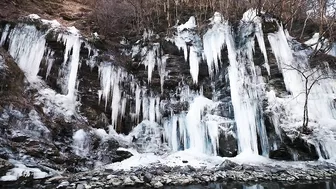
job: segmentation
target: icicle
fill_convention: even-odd
[[[254,40],[252,37],[248,38],[248,34],[253,30],[253,26],[249,25],[241,25],[241,32],[242,36],[246,41],[243,48],[235,50],[233,38],[228,31],[225,39],[228,50],[230,64],[229,69],[229,74],[231,93],[232,102],[234,110],[236,125],[237,123],[237,131],[239,151],[242,153],[251,153],[258,154],[258,150],[257,129],[264,142],[265,137],[263,131],[264,126],[260,116],[261,112],[259,96],[265,93],[262,87],[263,82],[259,72],[256,69],[253,62]],[[263,144],[263,153],[267,154],[268,144]]]
[[[149,118],[149,100],[146,94],[147,89],[146,91],[146,89],[142,89],[142,110],[143,120],[148,120]]]
[[[135,97],[135,104],[136,102],[135,109],[136,121],[139,122],[139,118],[141,109],[141,87],[140,89],[139,85],[136,86]]]
[[[119,112],[120,108],[121,92],[121,91],[119,88],[119,84],[121,72],[121,68],[119,68],[117,73],[114,77],[113,85],[112,96],[111,110],[112,109],[111,117],[112,127],[113,125],[115,130],[118,122],[118,117],[121,112]]]
[[[35,79],[39,71],[40,64],[44,54],[46,42],[45,35],[36,29],[35,26],[27,25],[22,25],[20,24],[12,30],[9,36],[10,40],[9,45],[9,52],[13,57],[21,69],[25,72],[28,79],[30,80]]]
[[[107,107],[107,103],[108,103],[111,91],[111,87],[113,86],[114,82],[115,76],[113,73],[113,69],[111,63],[103,62],[102,62],[99,67],[98,69],[99,71],[99,75],[101,87],[102,90],[99,91],[100,93],[101,98],[105,100],[105,108]]]
[[[63,66],[65,70],[62,71],[68,74],[65,74],[65,83],[62,83],[66,86],[62,86],[63,90],[66,90],[66,94],[69,98],[74,99],[76,99],[76,94],[77,74],[79,66],[80,56],[81,41],[78,34],[74,32],[76,32],[75,28],[69,28],[72,33],[68,35],[69,34],[60,34],[58,37],[58,41],[63,41],[66,47],[64,55],[64,59]],[[68,63],[69,63],[68,67],[66,67],[67,62]]]
[[[158,68],[160,77],[161,93],[165,92],[164,91],[164,89],[163,89],[165,77],[169,76],[168,75],[168,72],[166,72],[166,66],[167,60],[169,57],[168,55],[164,55],[158,62]]]
[[[51,69],[52,68],[54,59],[50,58],[53,57],[54,53],[54,52],[49,49],[47,55],[47,57],[45,58],[47,62],[47,66],[46,77],[47,79],[50,73]]]
[[[150,83],[152,78],[152,73],[155,67],[155,64],[160,61],[161,61],[160,52],[160,46],[158,43],[154,43],[150,48],[147,47],[143,48],[141,54],[144,59],[142,60],[142,64],[144,64],[148,71],[148,83]],[[160,72],[162,70],[159,70],[159,74]]]
[[[205,110],[207,108],[211,109],[215,107],[216,103],[202,96],[196,96],[191,103],[187,114],[182,113],[179,115],[173,115],[169,120],[165,120],[164,125],[165,125],[166,137],[173,151],[183,150],[186,149],[190,149],[196,152],[209,154],[216,155],[218,146],[218,125],[220,122],[210,120],[206,120],[204,115],[206,114]],[[183,146],[180,144],[183,143]]]
[[[177,27],[177,36],[175,36],[174,41],[175,45],[180,49],[182,49],[184,53],[185,61],[188,61],[188,57],[189,58],[189,62],[191,77],[192,75],[193,82],[197,84],[198,80],[199,69],[199,65],[201,58],[202,50],[200,37],[192,30],[194,30],[196,26],[196,22],[195,17],[192,16],[186,23],[181,25]]]
[[[6,25],[3,31],[2,30],[2,35],[0,41],[0,46],[3,46],[4,45],[8,35],[10,25],[8,24],[6,24]]]
[[[221,51],[225,43],[225,37],[227,30],[227,23],[224,19],[222,15],[220,13],[216,12],[211,20],[211,22],[212,28],[210,29],[204,34],[203,39],[204,51],[204,55],[206,59],[208,67],[209,74],[212,79],[214,75],[214,73],[219,71],[219,63],[221,63],[217,61],[221,59]]]
[[[259,18],[257,22],[256,21],[255,35],[256,35],[259,46],[260,49],[263,54],[265,63],[264,62],[264,67],[265,67],[268,73],[269,76],[270,74],[270,67],[268,61],[267,53],[265,44],[263,31],[262,29],[261,18],[257,17]]]
[[[156,101],[155,97],[150,97],[149,100],[149,121],[151,122],[155,122],[155,101]]]
[[[160,123],[161,119],[160,106],[161,105],[160,102],[160,97],[156,97],[155,113],[156,117],[156,122],[159,123]]]

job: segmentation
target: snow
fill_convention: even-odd
[[[41,19],[39,18],[41,17],[36,14],[32,14],[28,15],[28,18],[35,19]]]
[[[197,26],[196,23],[196,18],[193,16],[191,16],[187,22],[178,26],[177,29],[178,32],[180,32],[186,29],[192,29],[196,27]]]
[[[97,136],[102,140],[104,140],[108,138],[108,136],[107,132],[103,129],[94,129],[93,131],[96,136]]]
[[[42,23],[46,25],[48,25],[52,28],[54,28],[61,27],[61,24],[56,20],[49,20],[41,19]]]
[[[9,161],[15,165],[15,167],[11,169],[7,172],[5,176],[0,177],[0,181],[15,181],[19,179],[19,177],[23,177],[21,176],[27,177],[31,175],[32,173],[33,178],[36,179],[42,179],[48,177],[49,175],[48,173],[44,172],[37,168],[31,168],[27,167],[23,164],[19,162],[12,160]]]
[[[312,49],[321,50],[326,49],[328,44],[328,40],[326,40],[323,36],[321,39],[319,33],[316,33],[312,36],[313,37],[305,42],[303,42],[307,45],[312,47]]]

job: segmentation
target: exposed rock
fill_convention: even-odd
[[[221,131],[219,138],[219,150],[218,154],[223,157],[233,157],[237,155],[238,151],[238,145],[237,140],[234,135],[233,137],[233,132],[227,132]]]
[[[240,165],[236,163],[229,160],[224,160],[224,162],[218,167],[222,170],[231,170]]]
[[[149,173],[145,173],[143,178],[144,182],[149,183],[150,183],[153,177],[153,175]]]
[[[6,160],[0,158],[0,176],[2,176],[6,174],[8,170],[14,167],[14,165]]]

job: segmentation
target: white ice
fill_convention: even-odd
[[[77,131],[73,134],[73,142],[72,147],[76,155],[84,157],[89,153],[89,137],[87,133],[82,129],[81,129]]]
[[[35,179],[42,179],[48,177],[49,175],[48,173],[44,172],[37,168],[31,168],[27,167],[23,164],[19,162],[17,162],[13,160],[14,161],[9,161],[11,162],[16,166],[7,172],[5,176],[0,177],[0,181],[15,181],[21,177],[23,176],[28,177],[31,173],[33,177]]]

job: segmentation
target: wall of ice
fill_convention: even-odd
[[[45,113],[57,112],[68,118],[77,114],[81,101],[78,92],[79,81],[78,77],[81,65],[85,63],[91,68],[97,68],[100,88],[97,92],[98,103],[104,105],[105,110],[109,110],[111,119],[110,134],[115,134],[124,119],[130,117],[134,128],[130,135],[134,137],[134,141],[143,152],[159,151],[165,144],[173,151],[189,149],[198,153],[218,155],[220,133],[234,124],[239,149],[239,153],[268,155],[271,147],[264,118],[266,110],[273,112],[271,120],[277,134],[281,137],[281,131],[297,130],[302,123],[304,95],[300,95],[304,89],[304,80],[297,70],[288,68],[294,67],[313,75],[312,79],[317,78],[322,74],[332,74],[332,69],[318,70],[310,69],[307,57],[311,51],[298,48],[299,44],[280,27],[276,33],[264,34],[262,28],[263,20],[257,15],[255,10],[248,10],[235,30],[219,12],[214,14],[203,36],[199,34],[196,20],[193,16],[185,23],[178,26],[174,35],[166,39],[176,45],[183,55],[185,64],[189,65],[190,76],[195,86],[199,84],[199,66],[202,62],[207,64],[210,80],[207,84],[215,87],[216,79],[228,80],[231,100],[230,104],[217,97],[224,89],[213,87],[212,99],[205,97],[201,85],[198,90],[193,90],[183,82],[168,94],[163,95],[166,78],[169,78],[169,72],[166,68],[170,55],[164,53],[159,43],[151,42],[149,38],[157,36],[150,30],[145,32],[142,39],[148,45],[134,44],[129,54],[130,56],[141,55],[140,63],[147,69],[147,81],[141,81],[122,67],[116,64],[115,59],[100,61],[96,58],[101,52],[88,43],[75,28],[64,28],[54,22],[44,21],[34,17],[29,18],[50,26],[44,32],[29,24],[18,24],[11,30],[8,24],[2,30],[0,45],[5,46],[25,73],[30,84],[39,90],[39,98],[45,106]],[[307,140],[318,148],[321,158],[336,158],[335,139],[336,126],[334,101],[336,88],[335,79],[329,78],[317,83],[313,88],[309,100],[310,127],[315,131],[312,136],[307,136]],[[270,51],[275,55],[277,67],[281,72],[289,95],[280,97],[268,82],[271,74],[269,56]],[[55,66],[60,66],[57,74],[60,91],[53,90],[43,81],[40,73],[42,64],[47,64],[47,72],[42,76],[48,77]],[[63,44],[62,65],[55,65],[55,53],[48,43],[47,36],[52,34],[58,43]],[[86,149],[82,144],[85,139],[85,133],[78,131],[74,133],[74,147],[80,155],[86,155]],[[150,89],[154,72],[160,75],[161,94]],[[226,117],[220,108],[224,105],[233,107],[234,119]],[[177,112],[172,109],[166,109],[173,104],[183,104],[187,104],[188,108]],[[88,50],[88,60],[82,60],[83,46]],[[262,55],[263,61],[256,62],[254,55],[257,51]],[[228,75],[219,77],[225,70]],[[270,47],[265,46],[268,39]],[[266,74],[261,73],[266,69]]]

